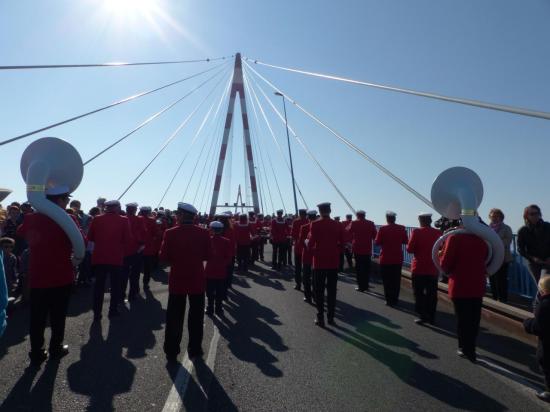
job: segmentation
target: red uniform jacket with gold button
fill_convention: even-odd
[[[204,267],[204,262],[208,261],[210,256],[211,246],[210,236],[207,230],[192,224],[183,224],[165,231],[159,255],[161,260],[170,264],[169,287],[169,293],[174,294],[199,294],[204,293],[206,282]]]
[[[139,216],[128,215],[127,218],[130,225],[131,239],[128,243],[125,252],[125,256],[133,255],[136,254],[141,246],[145,245],[146,237],[146,230],[144,222]]]
[[[382,248],[380,256],[380,264],[399,265],[403,264],[403,250],[402,246],[407,244],[408,240],[406,231],[404,226],[392,223],[380,228],[374,242]]]
[[[231,225],[225,229],[225,230],[222,236],[230,240],[231,244],[231,248],[232,256],[236,256],[236,244],[237,246],[236,240],[236,236],[233,224],[231,222]]]
[[[488,255],[488,247],[484,240],[479,237],[472,234],[456,234],[448,237],[444,245],[441,257],[441,264],[442,268],[449,276],[448,293],[451,298],[480,298],[484,296],[486,287],[486,268],[485,261]]]
[[[432,255],[433,246],[437,240],[441,235],[440,231],[431,227],[421,227],[413,230],[407,248],[407,252],[414,254],[411,269],[411,273],[414,275],[425,275],[438,276],[438,272],[433,262]]]
[[[292,224],[291,234],[292,238],[296,245],[297,243],[299,239],[301,227],[306,224],[308,224],[308,220],[305,218],[298,218],[300,219],[295,219]],[[299,254],[296,251],[296,246],[295,247],[295,254]]]
[[[65,233],[57,223],[45,215],[40,213],[26,214],[23,223],[17,228],[17,235],[25,239],[28,244],[30,250],[28,271],[29,279],[29,286],[32,288],[51,288],[69,285],[73,283],[75,275],[71,260],[72,250],[72,245],[69,239]],[[70,216],[73,220],[78,228],[78,224],[74,216]]]
[[[94,248],[92,254],[92,265],[109,265],[122,266],[126,248],[131,241],[130,226],[128,219],[115,213],[106,213],[96,217],[92,220],[88,234],[88,239],[94,243]]]
[[[307,246],[311,251],[313,255],[313,261],[312,266],[314,270],[326,269],[331,270],[338,269],[340,256],[343,247],[344,239],[343,228],[341,224],[327,217],[323,217],[311,223],[310,231],[308,237],[309,241]]]
[[[227,275],[227,268],[230,263],[233,256],[231,241],[225,237],[218,235],[211,235],[211,249],[210,256],[206,265],[205,274],[207,279],[225,279]]]
[[[278,243],[286,241],[288,233],[288,227],[284,219],[281,220],[275,219],[271,223],[271,239],[273,243]]]
[[[157,254],[157,252],[155,249],[155,241],[158,235],[159,229],[155,219],[151,217],[142,216],[139,218],[143,220],[146,232],[145,249],[144,247],[143,254],[145,256],[153,256]]]
[[[372,255],[372,244],[376,237],[377,233],[376,227],[372,221],[365,219],[358,219],[348,224],[346,232],[349,234],[349,239],[352,244],[352,252],[358,255]]]
[[[236,223],[234,226],[235,235],[237,246],[249,246],[252,242],[252,237],[254,234],[253,226],[248,223],[244,224],[245,223]]]
[[[310,229],[310,222],[306,220],[306,223],[300,227],[299,235],[295,245],[295,253],[296,255],[300,254],[302,260],[302,264],[311,265],[312,263],[312,255],[310,249],[305,246],[305,241],[308,237]]]

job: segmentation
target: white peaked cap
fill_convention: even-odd
[[[389,211],[386,211],[386,216],[392,216],[394,217],[398,215],[395,212],[391,211],[387,210]]]
[[[307,215],[311,216],[315,216],[317,215],[317,211],[313,209],[311,209],[307,211]]]
[[[109,207],[112,206],[120,206],[120,202],[117,200],[110,200],[105,202],[105,206]]]
[[[419,213],[418,217],[432,217],[433,214],[429,212],[421,212],[423,213]]]
[[[184,211],[189,213],[196,214],[198,213],[197,209],[192,205],[187,203],[179,202],[178,205],[178,210]]]
[[[366,212],[363,210],[359,210],[355,213],[358,215],[366,215]]]
[[[138,203],[134,202],[130,202],[132,203],[128,203],[127,202],[126,207],[131,207],[136,208],[138,207]]]
[[[324,203],[319,203],[317,206],[318,208],[329,207],[331,206],[331,203],[329,202],[322,202]]]
[[[214,221],[210,223],[209,226],[212,229],[223,229],[224,227],[223,223],[222,223],[218,221]]]
[[[60,185],[45,189],[45,194],[51,196],[66,194],[70,192],[70,190],[68,186],[64,185]]]

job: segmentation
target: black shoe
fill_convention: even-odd
[[[189,350],[188,348],[188,355],[189,359],[200,358],[204,355],[204,352],[201,350],[203,349],[193,350]]]
[[[301,290],[301,286],[299,285],[295,285],[294,289],[300,291]]]
[[[111,318],[115,318],[119,316],[120,316],[120,312],[117,311],[119,310],[110,310],[108,314],[108,317]]]
[[[31,365],[36,367],[41,365],[48,357],[48,353],[44,350],[41,350],[37,352],[30,352],[29,355],[31,361]]]
[[[303,301],[309,304],[312,304],[312,302],[311,298],[307,298],[305,297],[304,296]]]
[[[458,348],[456,352],[458,356],[464,358],[465,356],[465,355],[461,348]]]
[[[219,308],[215,310],[215,314],[220,317],[223,317],[224,316],[224,312],[223,308]]]
[[[209,316],[212,316],[213,314],[213,310],[212,308],[208,308],[205,310],[205,314]]]
[[[93,320],[94,322],[98,322],[101,321],[102,317],[102,315],[100,314],[94,314]]]
[[[542,391],[544,392],[540,392],[536,393],[537,398],[546,402],[550,402],[550,392],[546,391]]]
[[[327,318],[327,323],[330,325],[334,326],[335,324],[334,318],[330,317],[332,318]]]
[[[149,285],[148,283],[144,283],[143,285],[143,289],[145,290],[149,290],[150,288],[149,289]]]
[[[318,327],[324,328],[325,326],[324,319],[321,317],[317,317],[314,321],[315,325],[320,326]]]
[[[420,318],[416,318],[418,319],[414,319],[414,322],[418,325],[423,326],[425,324],[425,320]]]
[[[178,362],[177,358],[177,354],[166,354],[166,359],[168,363],[176,363]]]
[[[52,359],[60,359],[67,355],[69,353],[69,349],[68,345],[62,345],[59,347],[52,349],[51,347],[49,351],[50,357]]]
[[[358,287],[357,288],[356,286],[355,291],[361,292],[365,292],[365,289],[362,289]]]

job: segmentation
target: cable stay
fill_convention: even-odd
[[[150,166],[166,148],[174,139],[199,109],[208,98],[209,98],[223,78],[223,76],[214,86],[211,90],[187,117],[183,121],[176,129],[168,138],[154,156],[149,162],[140,172],[133,180],[130,184],[122,193],[116,200],[120,200],[137,181]]]
[[[243,63],[267,84],[276,91],[282,94],[289,101],[297,107],[309,117],[326,129],[346,145],[359,154],[384,173],[391,178],[416,197],[428,206],[433,209],[432,203],[425,197],[378,162],[373,158],[368,155],[349,140],[330,127],[313,114],[308,111],[289,96],[283,92],[255,70],[246,62]]]
[[[256,101],[265,122],[272,138],[275,143],[277,148],[287,167],[290,173],[291,170],[290,165],[282,149],[267,117],[261,105],[254,89],[250,86],[250,82],[248,81],[248,77],[243,70],[243,77],[247,86],[251,93],[248,93],[255,98],[251,100],[255,116],[259,126],[259,119],[254,105],[254,100]],[[307,203],[303,195],[300,187],[296,179],[295,180],[296,187],[301,198],[307,210],[308,208]]]
[[[255,174],[257,178],[258,186],[258,193],[260,204],[260,210],[263,215],[264,212],[264,192],[263,194],[264,189],[262,183],[262,178],[259,167],[255,166]],[[256,146],[258,142],[257,136],[254,136],[253,133],[250,133],[253,154],[255,159],[258,159],[258,163],[260,161],[259,159],[258,150]]]
[[[200,190],[202,186],[203,178],[209,174],[205,173],[207,169],[207,165],[210,164],[210,168],[212,163],[211,159],[215,158],[215,151],[213,151],[214,146],[218,143],[218,136],[215,135],[207,152],[204,160],[198,184],[193,199],[193,204],[195,204]],[[206,181],[204,185],[206,186]]]
[[[255,78],[251,80],[254,82],[254,86],[258,87],[264,98],[269,104],[272,109],[283,123],[283,124],[287,125],[289,130],[293,136],[298,142],[311,159],[318,167],[329,182],[337,192],[344,201],[353,214],[357,213],[351,204],[338,187],[334,181],[329,175],[317,159],[290,125],[289,123],[285,122],[285,118],[283,116],[275,106],[271,100],[266,94],[264,90],[255,82]]]
[[[128,133],[122,137],[93,156],[82,164],[85,166],[127,138],[164,113],[169,110],[192,94],[217,76],[224,71],[224,67],[222,69],[190,91],[183,96],[149,117]]]
[[[209,119],[216,102],[214,101],[206,114],[203,119],[199,127],[192,140],[186,153],[179,164],[172,178],[158,203],[157,207],[160,207],[165,197],[166,196],[179,172],[198,137],[202,131],[206,123]],[[219,102],[218,107],[214,116],[216,116],[220,105],[222,101],[226,95],[230,84],[230,79],[228,83],[223,91]]]
[[[12,65],[0,66],[0,70],[17,70],[40,69],[51,69],[74,68],[112,67],[142,66],[149,65],[163,65],[180,64],[204,62],[209,62],[223,60],[234,57],[234,55],[229,56],[224,56],[215,58],[211,58],[188,60],[162,61],[148,62],[112,62],[102,63],[80,64],[61,64],[39,65]]]
[[[164,89],[201,75],[228,64],[229,63],[223,63],[211,68],[197,73],[179,80],[163,85],[163,86],[136,94],[117,101],[105,106],[93,110],[58,122],[24,134],[2,141],[0,141],[0,146],[19,140],[24,138],[59,126],[88,116],[108,109],[128,102]]]
[[[308,71],[269,64],[257,60],[244,57],[245,62],[251,61],[257,64],[286,71],[302,74],[310,76],[370,87],[379,89],[389,91],[418,96],[443,101],[487,109],[543,119],[550,120],[550,113],[546,112],[498,104],[471,99],[460,98],[437,94],[390,86],[363,81],[337,76]]]

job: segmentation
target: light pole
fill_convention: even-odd
[[[284,111],[287,140],[289,154],[292,183],[294,201],[295,209],[295,215],[298,216],[298,210],[296,193],[295,178],[294,179],[293,164],[291,150],[289,135],[289,131],[288,124],[286,109],[285,96],[279,92],[273,93],[278,96],[282,97]]]

